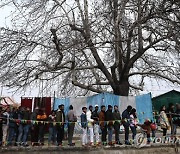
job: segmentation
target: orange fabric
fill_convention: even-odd
[[[43,120],[47,119],[47,115],[45,114],[41,115],[37,115],[37,119],[39,120]]]

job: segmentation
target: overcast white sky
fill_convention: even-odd
[[[144,94],[150,92],[151,92],[153,97],[164,93],[174,89],[180,91],[180,86],[176,85],[170,85],[168,84],[164,81],[158,82],[160,81],[152,81],[152,82],[148,80],[149,86],[145,88],[146,89],[138,94]],[[15,101],[20,103],[21,97],[32,97],[41,96],[41,94],[39,94],[39,90],[38,88],[30,90],[28,88],[27,90],[22,92],[16,93],[15,94],[11,91],[14,91],[1,86],[0,88],[1,96],[8,96],[12,97]],[[6,26],[11,27],[11,25],[10,18],[6,18],[8,15],[12,13],[12,8],[10,7],[6,7],[4,8],[0,8],[0,27],[2,27]],[[51,95],[53,98],[53,91]]]

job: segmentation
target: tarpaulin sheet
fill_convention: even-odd
[[[92,105],[93,107],[97,104],[99,107],[100,110],[100,106],[105,104],[103,103],[104,101],[104,94],[102,93],[100,94],[95,95],[88,97],[87,98],[87,107],[89,107],[89,105]]]
[[[63,104],[64,106],[64,111],[66,115],[69,110],[70,100],[70,98],[55,98],[54,101],[54,110],[57,110],[59,105]]]
[[[151,98],[151,94],[149,94],[151,93],[147,94],[136,96],[136,108],[139,121],[139,123],[142,123],[147,119],[153,120],[152,104]]]
[[[145,119],[153,119],[152,107],[151,96],[152,95],[148,94],[137,96],[118,96],[113,94],[107,93],[103,93],[99,94],[87,97],[71,98],[55,98],[54,109],[58,109],[58,105],[63,104],[65,105],[65,113],[66,115],[69,109],[69,105],[73,105],[75,113],[76,113],[78,117],[79,117],[82,112],[82,107],[84,106],[88,108],[90,104],[91,105],[94,107],[96,104],[99,105],[99,110],[100,112],[100,107],[101,105],[105,105],[107,110],[108,105],[112,105],[114,108],[114,105],[118,105],[121,114],[127,107],[129,105],[136,109],[138,118],[140,123],[143,123]]]
[[[116,104],[119,108],[120,103],[119,102],[119,98],[120,96],[108,93],[104,93],[104,100],[103,105],[105,105],[107,110],[108,106],[109,105],[111,105],[114,109],[114,107]]]

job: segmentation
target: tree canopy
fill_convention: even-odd
[[[1,27],[0,32],[0,79],[3,84],[12,87],[22,88],[35,83],[39,80],[46,82],[48,88],[55,85],[58,86],[62,94],[80,93],[84,95],[90,91],[98,93],[108,91],[120,95],[127,96],[130,89],[135,90],[142,90],[146,83],[144,78],[159,78],[173,83],[180,84],[180,9],[180,0],[78,0],[1,0],[0,7],[10,6],[15,8],[15,11],[10,15],[12,26]]]

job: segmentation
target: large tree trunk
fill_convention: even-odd
[[[117,84],[115,89],[113,89],[114,94],[117,95],[124,96],[128,96],[129,92],[129,84],[128,79],[124,79],[119,83],[121,84]]]

